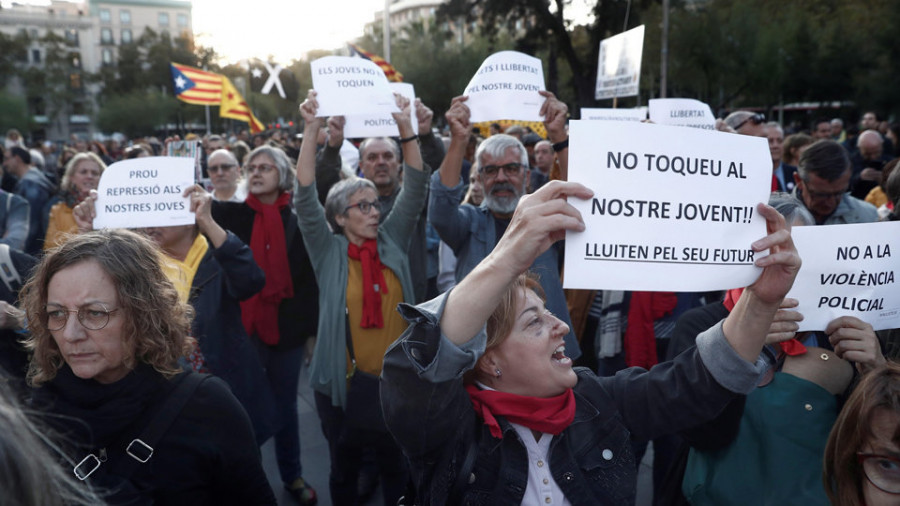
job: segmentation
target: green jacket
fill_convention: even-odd
[[[319,286],[319,313],[317,343],[310,364],[309,380],[312,388],[330,397],[334,406],[345,407],[347,391],[346,370],[346,288],[348,276],[348,240],[341,234],[334,234],[328,226],[322,206],[319,202],[315,185],[295,187],[294,206],[298,216],[298,222]],[[402,189],[389,215],[379,227],[377,241],[380,261],[394,272],[401,282],[404,302],[414,303],[414,293],[407,252],[410,239],[425,203],[430,171],[426,166],[423,172],[404,165]]]

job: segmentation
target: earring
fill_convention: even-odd
[[[497,368],[495,370],[495,377],[499,379],[502,375],[501,369]]]

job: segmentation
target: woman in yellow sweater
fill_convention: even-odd
[[[46,251],[62,244],[66,235],[78,233],[77,226],[73,216],[73,208],[88,196],[90,190],[97,189],[102,172],[106,169],[106,165],[96,154],[89,152],[83,152],[73,157],[66,166],[60,187],[60,194],[50,208],[45,228],[46,232],[43,248]]]

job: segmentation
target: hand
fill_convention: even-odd
[[[831,321],[825,330],[837,356],[842,359],[854,362],[859,372],[863,374],[882,364],[886,361],[881,351],[880,343],[871,325],[855,317],[849,316],[843,316]]]
[[[528,269],[537,257],[545,251],[555,242],[565,237],[566,230],[584,231],[585,225],[579,211],[565,200],[570,196],[582,199],[587,199],[593,197],[593,192],[581,184],[572,182],[550,181],[534,193],[521,198],[507,230],[491,254],[503,265],[513,270],[516,275]]]
[[[430,133],[432,128],[433,111],[428,107],[417,97],[414,104],[416,117],[418,124],[418,129],[419,135],[424,135]]]
[[[15,306],[4,301],[0,301],[0,329],[4,329],[19,330],[24,328],[25,312]]]
[[[396,122],[399,130],[402,132],[407,125],[411,132],[412,125],[411,120],[411,116],[413,104],[411,102],[408,98],[398,93],[394,93],[395,102],[400,112],[396,112],[392,113],[392,116]]]
[[[801,266],[801,260],[792,240],[790,232],[782,215],[773,208],[764,204],[757,204],[757,211],[766,221],[768,235],[752,244],[751,248],[757,253],[769,249],[769,255],[755,259],[755,265],[763,268],[763,272],[755,282],[746,289],[762,302],[771,306],[779,306],[790,289]]]
[[[766,344],[774,344],[789,340],[794,338],[799,328],[798,322],[803,320],[803,315],[796,311],[790,309],[799,306],[799,301],[791,298],[785,298],[782,302],[771,323],[765,341]]]
[[[468,98],[467,96],[459,96],[452,99],[450,108],[445,115],[451,134],[451,138],[459,139],[468,142],[469,136],[471,135],[470,110],[465,104]]]
[[[328,118],[327,123],[328,138],[327,142],[330,147],[335,148],[339,148],[342,146],[344,139],[345,116],[333,116]]]
[[[78,228],[79,233],[89,232],[93,230],[93,222],[96,216],[95,203],[98,197],[97,190],[90,190],[89,195],[80,203],[73,208],[73,217]]]
[[[862,180],[880,182],[882,177],[882,173],[880,170],[869,167],[863,169],[860,174],[860,179]]]
[[[195,218],[198,225],[202,228],[201,223],[207,223],[212,221],[211,210],[212,195],[204,190],[200,185],[196,184],[184,190],[182,197],[190,197],[190,212],[195,213]]]
[[[311,89],[308,92],[307,98],[299,107],[300,114],[305,123],[305,132],[317,132],[320,127],[321,127],[323,119],[316,116],[318,109],[317,97],[317,92]]]
[[[548,91],[539,91],[540,95],[546,98],[539,112],[540,115],[544,118],[543,122],[547,131],[549,140],[553,143],[562,142],[567,138],[566,125],[566,121],[568,113],[568,108],[566,104],[556,98],[554,94]]]

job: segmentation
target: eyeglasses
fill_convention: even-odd
[[[237,165],[233,164],[224,163],[217,165],[212,165],[208,166],[208,173],[221,172],[225,172],[235,167]]]
[[[888,456],[873,454],[869,454],[860,452],[856,454],[858,462],[866,477],[874,486],[883,491],[890,494],[900,494],[900,459]]]
[[[277,169],[277,167],[273,165],[269,164],[260,164],[258,165],[247,165],[245,168],[246,173],[250,175],[254,174],[256,172],[263,174],[269,173]]]
[[[819,201],[832,200],[841,200],[843,196],[849,189],[849,187],[843,189],[837,192],[820,192],[811,190],[806,182],[804,180],[805,191],[806,195],[810,197],[811,199]]]
[[[743,121],[734,127],[735,132],[736,131],[743,127],[746,123],[751,122],[755,125],[758,125],[765,122],[766,118],[764,114],[760,113],[756,113]]]
[[[376,200],[371,202],[367,201],[361,201],[353,205],[349,205],[344,209],[344,213],[345,213],[352,208],[358,208],[362,214],[367,215],[374,209],[380,212],[381,210],[381,205],[379,201]]]
[[[481,167],[479,171],[489,178],[493,178],[497,176],[501,168],[507,177],[512,177],[518,175],[523,165],[519,163],[509,163],[502,165],[488,165]]]
[[[104,328],[108,324],[111,314],[119,310],[117,309],[108,310],[102,303],[93,303],[81,307],[75,310],[71,310],[56,306],[52,306],[45,309],[47,328],[52,331],[57,331],[63,329],[66,325],[70,313],[76,313],[78,321],[86,328],[90,330],[99,330]]]

